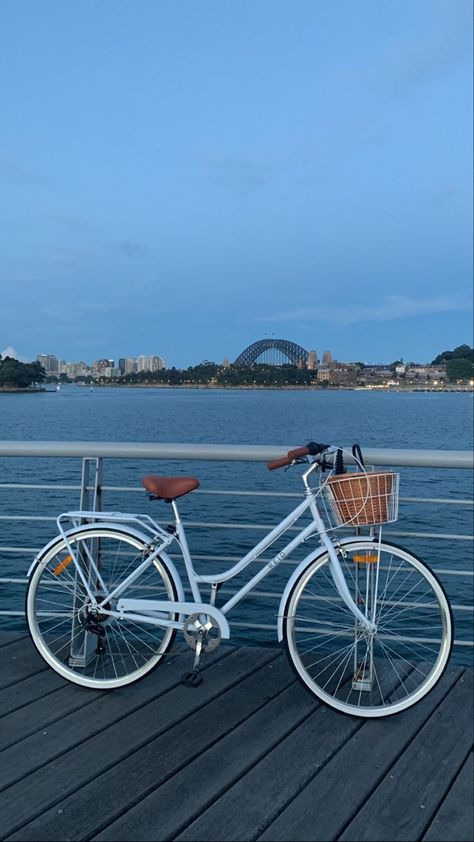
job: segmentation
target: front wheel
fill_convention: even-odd
[[[175,634],[173,629],[138,622],[130,617],[121,618],[94,611],[65,541],[59,537],[57,542],[45,552],[32,573],[26,596],[26,616],[32,640],[45,661],[64,678],[81,685],[97,689],[110,689],[130,684],[150,672],[159,662],[172,644]],[[81,528],[67,535],[70,546],[97,600],[101,600],[132,572],[147,556],[147,545],[137,537],[122,530],[93,525],[87,529]],[[163,560],[157,558],[119,596],[129,598],[177,600],[176,585]],[[92,574],[91,558],[95,560],[102,581]],[[105,609],[114,610],[116,600],[111,600]],[[176,614],[170,614],[169,620],[177,619]]]
[[[284,607],[283,632],[287,653],[299,679],[323,702],[344,713],[362,717],[379,717],[398,713],[419,701],[433,688],[445,669],[452,646],[452,614],[444,589],[435,575],[425,563],[405,550],[387,542],[381,543],[360,539],[338,549],[338,557],[351,594],[362,612],[374,620],[377,629],[371,634],[356,619],[337,592],[331,573],[328,553],[319,556],[304,570],[294,584]]]

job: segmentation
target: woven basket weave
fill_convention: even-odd
[[[368,473],[360,472],[351,474],[333,475],[327,479],[327,485],[332,505],[332,509],[340,524],[346,523],[359,526],[385,523],[395,521],[398,515],[398,483],[399,475],[391,472],[376,472]]]

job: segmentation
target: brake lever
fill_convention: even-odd
[[[295,459],[285,468],[285,472],[287,471],[294,466],[300,464],[305,464],[311,461],[307,458],[309,457],[299,457]]]

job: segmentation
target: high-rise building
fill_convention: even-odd
[[[165,363],[164,359],[156,355],[140,355],[136,360],[136,371],[141,372],[155,372],[165,368]]]
[[[47,374],[59,374],[59,362],[58,358],[54,355],[47,355],[41,354],[36,356],[36,360],[45,370]]]
[[[124,373],[127,374],[132,374],[136,372],[136,362],[135,358],[130,357],[126,357],[128,358],[125,358],[125,364]]]
[[[114,366],[114,360],[103,358],[95,361],[92,365],[92,374],[96,376],[103,377],[111,377],[111,371]]]
[[[318,359],[317,354],[315,350],[310,350],[308,354],[307,362],[306,365],[308,370],[314,370],[316,367],[318,363]]]
[[[322,359],[323,364],[327,365],[333,361],[332,353],[329,351],[324,351]]]
[[[159,356],[153,355],[147,358],[148,364],[148,371],[155,372],[161,370],[165,367],[165,363],[164,359]]]

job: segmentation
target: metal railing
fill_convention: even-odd
[[[0,526],[2,534],[9,525],[13,540],[0,542],[0,560],[2,565],[0,615],[10,619],[23,617],[23,607],[11,604],[12,588],[18,603],[27,582],[25,573],[34,555],[56,531],[55,520],[60,511],[77,508],[78,496],[81,508],[144,511],[144,500],[123,506],[122,500],[144,491],[140,485],[104,481],[107,467],[117,460],[177,461],[180,472],[189,473],[189,463],[199,463],[200,475],[209,463],[243,463],[267,462],[279,457],[295,445],[282,446],[103,442],[65,442],[2,441],[0,447],[4,482],[0,482],[1,502],[8,498],[10,511],[1,505]],[[446,587],[461,634],[454,642],[459,651],[471,651],[473,606],[466,601],[472,591],[472,501],[470,479],[474,464],[472,452],[363,448],[366,463],[403,469],[451,469],[466,480],[466,496],[461,495],[463,483],[457,483],[456,496],[400,496],[401,508],[409,514],[392,528],[385,527],[384,534],[392,540],[419,543],[429,548],[430,562]],[[211,565],[211,570],[234,564],[243,553],[239,548],[244,533],[251,540],[257,531],[268,531],[273,522],[266,517],[281,517],[293,504],[293,498],[301,497],[301,491],[217,487],[199,489],[185,499],[183,523],[194,536],[201,534],[193,557],[198,565]],[[281,589],[251,591],[244,620],[237,618],[232,627],[275,635],[276,615]],[[29,478],[47,458],[48,482],[34,482],[8,479],[7,465],[21,464]],[[231,503],[238,508],[238,518],[222,520],[214,516],[214,507],[228,511]],[[458,548],[456,564],[444,561],[444,550],[453,541]],[[265,515],[265,521],[248,519],[244,506],[250,503]],[[457,520],[463,529],[451,531],[445,527],[453,511],[466,513]],[[63,481],[63,473],[52,471],[52,465],[64,464],[65,459],[68,465],[68,481]],[[287,567],[282,584],[299,559],[288,559],[282,565]],[[433,513],[427,528],[420,528],[420,519],[425,524],[427,508]],[[417,512],[416,529],[411,524],[409,507]],[[195,509],[203,509],[203,517],[195,517]],[[229,587],[221,591],[230,596],[234,591]],[[122,471],[115,466],[114,475],[120,478]],[[438,560],[433,562],[434,548],[438,549]],[[211,535],[213,546],[209,546],[206,534]],[[122,499],[118,507],[112,503],[118,497]],[[253,485],[245,475],[245,485]],[[439,484],[444,484],[441,470]],[[433,519],[437,528],[430,528]],[[423,518],[418,517],[422,506]],[[269,560],[263,557],[258,564]]]

